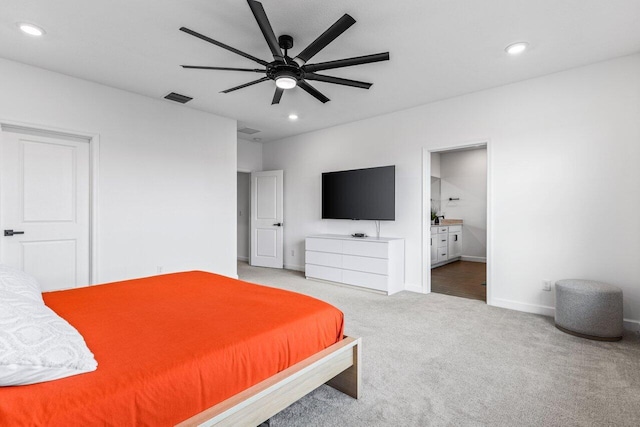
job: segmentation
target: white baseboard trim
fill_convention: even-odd
[[[304,266],[285,264],[284,265],[284,269],[298,271],[304,272],[305,270]]]
[[[303,271],[304,271],[304,266],[292,265],[290,265],[284,264],[283,268],[288,270]],[[238,256],[237,259],[239,261],[249,262],[249,258],[247,257]]]
[[[554,307],[538,305],[523,303],[515,301],[496,298],[493,298],[491,305],[498,307],[510,309],[525,312],[544,315],[553,317],[555,312]]]
[[[514,301],[495,298],[493,298],[491,305],[498,307],[510,309],[525,312],[544,315],[551,317],[555,317],[555,308],[553,307],[538,305],[522,303]],[[640,321],[629,319],[623,319],[623,325],[624,329],[635,332],[640,332]]]
[[[468,256],[463,256],[465,255],[461,256],[461,260],[464,261],[475,262],[486,263],[486,257]]]
[[[627,319],[623,319],[623,325],[624,329],[635,332],[640,332],[640,321],[636,320]]]
[[[411,292],[418,293],[422,294],[423,292],[421,286],[412,284],[409,284],[405,283],[404,290],[407,291]]]

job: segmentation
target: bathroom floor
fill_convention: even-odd
[[[486,263],[463,261],[457,261],[437,268],[431,269],[431,289],[433,292],[471,299],[486,301]]]

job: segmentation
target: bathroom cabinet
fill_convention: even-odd
[[[462,224],[458,225],[435,225],[431,226],[431,267],[437,267],[460,259],[462,255]]]

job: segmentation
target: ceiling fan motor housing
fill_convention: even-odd
[[[278,42],[281,49],[288,50],[292,48],[294,44],[293,43],[293,37],[289,35],[282,35],[278,37]]]
[[[273,62],[267,65],[267,77],[275,80],[282,77],[290,77],[298,81],[303,77],[302,75],[303,73],[299,66],[295,65],[286,64],[279,62]]]

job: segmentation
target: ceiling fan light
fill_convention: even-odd
[[[275,81],[278,88],[285,89],[290,89],[294,88],[297,84],[297,80],[295,78],[288,76],[280,76],[282,77],[277,77]]]

